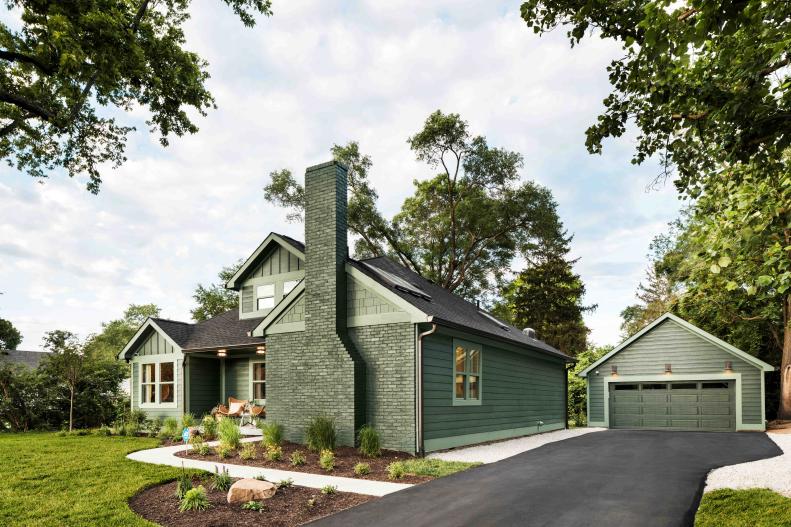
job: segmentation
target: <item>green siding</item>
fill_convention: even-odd
[[[180,349],[175,347],[162,335],[152,329],[150,333],[146,338],[133,352],[131,361],[132,367],[132,374],[130,390],[131,405],[133,409],[140,409],[141,392],[140,379],[140,364],[151,360],[155,357],[159,359],[162,355],[171,355],[175,363],[176,382],[175,386],[176,408],[141,408],[151,417],[180,417],[184,412],[184,379],[183,356]]]
[[[429,451],[429,444],[463,444],[465,439],[452,440],[461,436],[471,436],[469,441],[482,441],[491,436],[498,438],[509,437],[507,431],[522,435],[532,431],[563,428],[565,415],[564,386],[565,365],[562,361],[553,359],[536,352],[517,350],[484,338],[460,334],[456,336],[482,345],[482,397],[480,405],[453,406],[453,359],[452,336],[447,334],[435,334],[424,338],[423,344],[424,414],[424,440]]]
[[[145,356],[177,353],[179,350],[172,345],[167,339],[156,331],[152,331],[146,339],[134,352],[135,356]]]
[[[213,407],[222,402],[220,378],[220,363],[218,359],[190,356],[188,360],[189,386],[189,401],[188,410],[197,416],[209,413]]]
[[[731,360],[734,373],[741,373],[742,387],[742,421],[746,424],[762,424],[761,399],[761,373],[758,368],[729,353],[685,329],[672,320],[666,320],[602,364],[588,375],[590,399],[590,410],[589,421],[604,422],[604,377],[609,376],[613,365],[617,366],[619,376],[636,375],[662,375],[666,362],[671,364],[673,374],[724,374],[725,362]],[[668,380],[672,380],[672,374]]]
[[[347,316],[378,315],[376,314],[391,313],[401,311],[400,309],[372,290],[366,287],[355,279],[347,277]]]
[[[304,262],[295,255],[283,247],[277,246],[267,257],[246,276],[247,279],[252,278],[269,276],[302,270],[304,269]]]
[[[305,304],[303,295],[290,307],[283,314],[274,324],[283,324],[304,321],[304,312]]]
[[[225,394],[224,401],[229,397],[234,397],[238,399],[249,399],[251,395],[250,391],[249,356],[242,358],[230,358],[226,359],[225,368]]]

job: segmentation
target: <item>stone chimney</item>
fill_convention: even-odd
[[[305,175],[305,346],[302,355],[310,369],[306,372],[313,385],[308,391],[315,390],[311,401],[306,400],[304,411],[307,418],[319,415],[334,417],[340,444],[354,445],[355,432],[365,421],[364,386],[365,365],[348,336],[346,329],[347,314],[345,265],[348,254],[347,237],[347,170],[340,162],[333,161],[308,168]]]

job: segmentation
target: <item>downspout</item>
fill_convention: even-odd
[[[432,334],[437,330],[437,325],[432,323],[430,329],[424,332],[418,334],[417,341],[417,399],[416,403],[417,409],[417,427],[418,455],[424,456],[423,425],[423,356],[422,339],[427,336]]]
[[[564,417],[565,429],[569,429],[568,410],[568,376],[570,369],[568,364],[564,364]]]

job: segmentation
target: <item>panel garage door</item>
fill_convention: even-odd
[[[639,383],[611,383],[609,395],[610,428],[637,428],[708,431],[735,431],[735,397],[733,381],[687,381],[689,382]]]

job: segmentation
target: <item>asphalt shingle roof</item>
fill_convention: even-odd
[[[207,320],[193,324],[157,318],[151,319],[184,350],[255,344],[263,342],[263,338],[247,336],[261,321],[262,317],[243,319],[239,319],[238,309],[233,309]]]
[[[33,351],[17,350],[0,350],[0,363],[6,363],[21,364],[35,369],[45,357],[47,357],[50,353]]]

